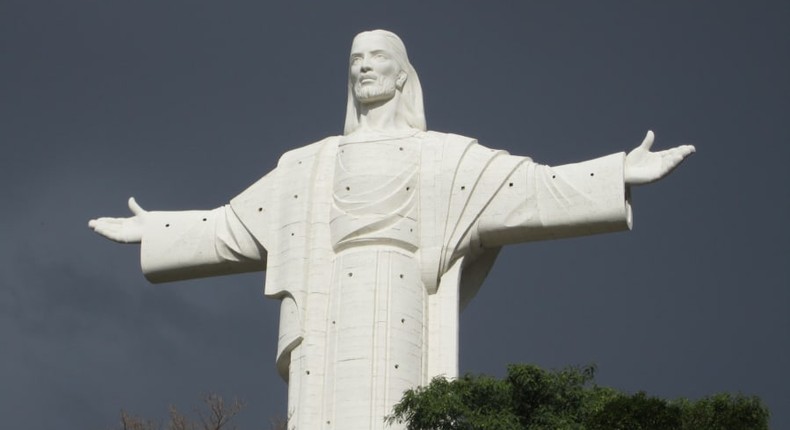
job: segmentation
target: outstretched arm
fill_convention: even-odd
[[[148,280],[155,283],[227,274],[265,270],[266,251],[257,239],[240,220],[229,204],[212,210],[164,212],[160,211],[144,211],[132,197],[128,203],[133,216],[125,218],[101,218],[89,221],[89,227],[101,235],[118,243],[141,243],[141,264],[143,272]]]
[[[596,159],[553,167],[534,163],[528,160],[511,173],[481,216],[478,225],[478,231],[483,247],[490,247],[522,242],[588,235],[626,230],[631,227],[631,213],[627,190],[624,180],[625,153],[618,153]]]
[[[627,185],[640,185],[654,182],[666,176],[680,164],[686,157],[695,152],[695,147],[692,145],[683,145],[662,151],[655,152],[651,152],[650,149],[654,141],[654,132],[648,131],[643,141],[639,146],[628,153],[625,159],[625,165],[624,180]]]
[[[497,246],[511,243],[610,232],[631,228],[631,214],[628,187],[654,182],[667,175],[696,149],[689,144],[657,152],[650,151],[655,136],[650,130],[641,144],[626,155],[621,153],[583,162],[554,167],[544,166],[528,162],[514,171],[506,182],[508,186],[499,191],[480,218],[479,227],[480,237],[484,246]]]

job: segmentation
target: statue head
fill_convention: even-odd
[[[358,126],[361,105],[377,103],[385,103],[396,98],[398,104],[396,112],[410,127],[421,130],[426,130],[421,86],[416,71],[409,61],[405,46],[399,37],[391,32],[383,30],[373,30],[360,33],[354,37],[349,63],[348,96],[346,118],[344,129],[344,135],[353,132]]]

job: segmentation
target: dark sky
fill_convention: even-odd
[[[503,375],[507,363],[528,362],[550,368],[597,363],[599,383],[628,391],[644,390],[658,396],[694,398],[723,391],[759,395],[773,411],[772,429],[790,428],[790,256],[789,142],[790,90],[790,3],[777,1],[615,2],[455,2],[294,2],[273,6],[260,1],[57,1],[3,0],[0,4],[0,310],[0,414],[3,428],[48,429],[107,429],[116,424],[121,407],[148,417],[164,418],[171,402],[189,411],[207,391],[246,399],[249,405],[238,421],[244,429],[267,428],[269,419],[285,416],[285,387],[274,368],[278,316],[276,302],[262,298],[262,273],[152,286],[139,270],[139,247],[109,243],[86,228],[90,217],[125,215],[129,195],[149,210],[205,209],[220,206],[272,168],[282,152],[343,131],[347,54],[355,33],[383,27],[401,35],[422,81],[429,129],[477,137],[481,143],[553,165],[577,161],[633,148],[650,128],[657,132],[656,149],[691,142],[698,151],[665,181],[633,190],[634,228],[633,232],[515,246],[505,249],[480,294],[462,316],[461,370]]]

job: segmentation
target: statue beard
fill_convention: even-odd
[[[360,82],[355,83],[353,88],[356,100],[361,103],[367,103],[385,101],[393,98],[397,90],[395,79],[385,79],[381,81],[363,86]]]

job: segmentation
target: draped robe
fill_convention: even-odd
[[[624,154],[615,154],[586,162],[554,167],[539,165],[526,158],[483,147],[471,138],[449,134],[416,131],[395,136],[382,135],[376,140],[380,158],[403,162],[403,170],[395,169],[386,185],[374,184],[361,195],[354,193],[367,182],[342,169],[344,164],[364,162],[365,153],[351,137],[331,137],[284,154],[275,169],[222,207],[209,211],[153,212],[142,240],[141,263],[149,281],[158,282],[266,269],[265,296],[282,300],[276,365],[281,375],[288,382],[289,428],[316,429],[320,428],[363,429],[384,428],[383,419],[405,389],[428,383],[433,376],[455,377],[458,372],[458,314],[478,290],[503,244],[609,232],[631,228],[631,213],[623,178]],[[345,151],[355,148],[355,156],[344,160]]]

